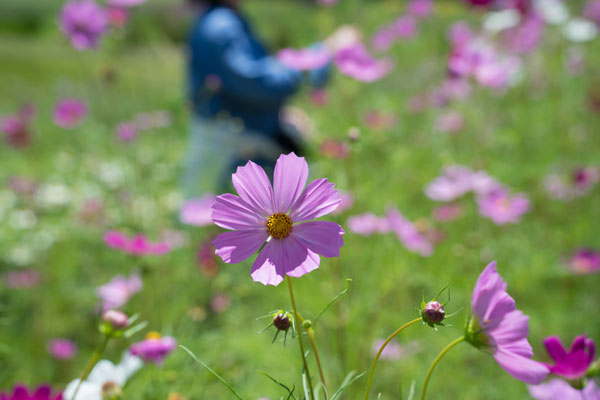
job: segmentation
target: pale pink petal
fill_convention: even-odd
[[[481,274],[475,286],[472,297],[472,308],[474,313],[480,321],[483,321],[493,297],[506,291],[506,284],[497,272],[496,267],[496,262],[494,261],[487,266]]]
[[[501,351],[497,351],[493,356],[500,366],[514,378],[530,384],[538,384],[545,379],[549,372],[548,368],[541,363],[513,353]]]
[[[513,342],[502,343],[499,347],[501,351],[512,353],[521,356],[528,358],[533,358],[533,351],[526,337],[523,338],[511,341]]]
[[[330,213],[337,208],[341,200],[338,192],[334,188],[334,184],[325,179],[319,179],[310,183],[293,206],[291,211],[290,216],[294,222],[299,222],[318,218],[322,216]]]
[[[583,396],[583,392],[574,388],[564,380],[556,378],[539,385],[532,385],[528,386],[530,395],[535,399],[540,400],[596,400],[600,398],[600,394],[596,397]],[[586,389],[591,385],[589,383],[586,387]]]
[[[268,237],[268,233],[264,230],[256,230],[240,231],[226,232],[219,235],[216,238],[213,242],[216,248],[215,254],[221,257],[225,263],[238,263],[253,255],[265,242]]]
[[[293,152],[287,155],[281,155],[277,161],[274,172],[274,211],[279,212],[287,213],[301,195],[307,181],[309,169],[304,157],[298,157]]]
[[[292,231],[291,236],[297,239],[310,250],[325,257],[339,257],[340,253],[340,249],[344,244],[342,235],[345,233],[341,226],[333,222],[327,221],[312,221],[294,225]]]
[[[272,285],[276,286],[284,280],[285,274],[283,267],[284,252],[283,247],[283,241],[278,239],[271,239],[265,246],[255,261],[251,271],[251,276],[255,282],[259,282],[265,285]]]
[[[233,230],[248,230],[266,228],[267,217],[260,214],[252,207],[239,197],[232,194],[227,193],[217,196],[213,206],[211,218],[215,224],[223,228]]]
[[[493,338],[495,343],[499,346],[507,343],[511,343],[527,337],[529,332],[528,323],[529,318],[519,310],[514,310],[505,316],[497,327],[486,332]]]
[[[273,213],[273,191],[268,178],[264,170],[259,166],[251,161],[242,167],[238,167],[236,172],[232,176],[232,182],[235,189],[239,195],[257,214],[270,215]]]

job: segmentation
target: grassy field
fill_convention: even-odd
[[[588,92],[600,83],[600,44],[597,40],[579,47],[585,54],[586,70],[575,76],[564,71],[570,44],[553,27],[548,27],[541,48],[526,56],[523,81],[500,95],[476,86],[469,100],[416,113],[408,112],[408,100],[436,86],[445,77],[446,29],[459,18],[478,22],[480,17],[459,4],[448,2],[439,5],[434,15],[421,23],[417,37],[395,45],[390,52],[396,67],[386,79],[368,85],[337,74],[329,85],[330,105],[315,107],[305,90],[292,102],[313,118],[317,131],[311,139],[311,178],[328,177],[339,189],[353,193],[356,201],[350,210],[330,218],[345,227],[347,216],[367,212],[382,215],[389,206],[397,207],[410,219],[432,224],[445,234],[429,258],[407,251],[392,234],[363,237],[347,230],[340,259],[322,259],[320,268],[295,282],[299,309],[310,319],[352,279],[350,291],[327,312],[316,327],[316,336],[330,386],[338,386],[349,371],[365,372],[371,365],[373,342],[385,336],[414,317],[423,293],[431,298],[443,286],[452,285],[448,313],[466,307],[438,332],[417,324],[395,340],[402,345],[416,341],[418,351],[399,360],[380,362],[373,389],[384,399],[405,399],[412,381],[419,391],[429,364],[444,345],[461,334],[475,281],[485,265],[494,259],[519,309],[530,315],[530,340],[538,360],[549,361],[540,341],[556,333],[566,342],[583,332],[600,341],[597,313],[599,275],[574,276],[565,267],[565,259],[578,247],[600,248],[600,189],[567,203],[550,198],[542,185],[546,174],[600,163],[600,116],[588,107]],[[151,329],[173,336],[228,380],[246,399],[279,398],[286,392],[258,372],[263,371],[300,392],[300,366],[296,342],[271,344],[273,331],[257,334],[267,323],[256,318],[276,309],[290,309],[286,286],[265,287],[250,280],[250,261],[237,265],[220,264],[217,276],[205,276],[196,265],[196,250],[205,238],[222,231],[216,227],[198,228],[182,225],[176,217],[181,200],[180,173],[187,142],[189,117],[184,98],[184,47],[159,33],[110,35],[98,51],[75,53],[57,29],[49,6],[38,30],[28,35],[13,31],[0,33],[0,115],[12,114],[27,101],[36,105],[33,146],[19,151],[0,144],[0,221],[0,272],[29,267],[40,271],[40,284],[27,290],[0,286],[0,389],[7,389],[17,382],[32,384],[51,382],[59,389],[78,376],[101,336],[96,331],[97,305],[96,289],[116,275],[140,271],[145,287],[123,309],[131,314],[139,312]],[[316,7],[304,2],[274,2],[247,1],[247,12],[272,46],[304,46],[326,36],[342,23],[356,24],[368,36],[404,10],[401,2],[343,1],[335,8]],[[528,193],[532,209],[518,224],[499,226],[480,216],[471,196],[461,199],[465,214],[456,221],[440,223],[432,219],[432,210],[439,204],[425,197],[424,189],[447,165],[456,163],[484,170],[515,191]],[[526,385],[511,378],[487,355],[465,344],[451,352],[438,368],[428,391],[432,399],[528,399]],[[146,366],[125,387],[126,399],[163,400],[175,391],[190,399],[231,399],[225,387],[179,348],[162,367]],[[164,256],[132,258],[105,247],[101,237],[109,228],[147,233],[152,239],[173,230],[184,239],[184,245]],[[14,195],[6,183],[17,174],[43,183],[64,185],[70,194],[63,205],[41,207]],[[171,126],[144,132],[135,142],[123,143],[115,139],[114,126],[138,113],[162,109],[172,113]],[[90,104],[90,114],[80,128],[65,130],[52,123],[52,107],[57,99],[68,96],[83,98]],[[362,133],[345,161],[319,155],[319,144],[325,139],[344,139],[353,125]],[[76,342],[80,350],[75,359],[63,363],[50,358],[45,347],[49,339],[63,336]],[[436,117],[450,108],[465,117],[464,127],[454,135],[435,130]],[[79,211],[84,200],[96,197],[105,204],[105,219],[94,224],[82,224]],[[397,115],[398,122],[393,128],[380,131],[366,127],[362,116],[370,109]],[[125,340],[112,342],[104,356],[116,361],[128,344]],[[343,399],[362,399],[365,377],[346,390]],[[210,308],[214,295],[225,295],[231,302],[222,313]],[[133,26],[148,32],[148,10],[134,16]],[[33,211],[34,224],[18,225],[15,212]],[[104,78],[113,70],[114,80]]]

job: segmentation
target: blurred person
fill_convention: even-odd
[[[262,166],[268,171],[272,171],[279,155],[294,152],[299,155],[304,154],[302,141],[298,133],[280,118],[280,112],[287,99],[297,91],[306,76],[312,86],[319,87],[325,84],[328,77],[329,65],[311,71],[304,75],[299,71],[285,66],[269,53],[266,47],[254,33],[249,23],[239,10],[240,0],[188,0],[199,14],[191,29],[188,41],[189,48],[188,73],[188,94],[193,111],[192,129],[183,179],[187,197],[197,197],[205,193],[227,191],[230,184],[230,175],[237,167],[251,160]]]

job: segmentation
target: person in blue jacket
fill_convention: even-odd
[[[280,111],[286,100],[298,90],[303,80],[303,74],[299,71],[286,67],[270,54],[264,44],[257,38],[248,22],[239,12],[239,0],[189,0],[199,8],[199,15],[192,27],[189,37],[188,89],[194,116],[192,124],[191,140],[184,175],[187,196],[196,196],[209,192],[224,191],[231,181],[229,174],[249,159],[271,171],[279,154],[291,152],[302,153],[302,145],[298,136],[286,130],[280,120]],[[324,84],[327,78],[328,66],[310,73],[309,80],[316,86]]]

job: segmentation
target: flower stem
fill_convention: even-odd
[[[422,320],[421,316],[405,324],[400,327],[389,336],[382,345],[378,351],[373,362],[370,372],[365,393],[364,399],[368,400],[369,393],[372,383],[376,366],[381,355],[381,354],[389,342],[397,335],[406,328]]]
[[[324,375],[318,351],[316,346],[316,342],[314,338],[314,331],[311,327],[308,331],[308,336],[311,342],[311,343],[315,357],[319,372],[321,381],[324,387],[326,388],[326,384]]]
[[[97,349],[93,352],[91,357],[85,367],[80,378],[78,385],[77,385],[71,400],[76,400],[78,392],[83,381],[87,379],[96,363],[97,363],[104,352],[111,337],[111,335],[105,335],[104,339]]]
[[[452,348],[458,344],[465,340],[465,336],[461,336],[450,343],[438,354],[429,368],[425,379],[423,387],[421,396],[421,400],[425,399],[427,387],[431,376],[434,369],[439,362],[446,353]]]
[[[314,392],[311,378],[308,366],[305,355],[303,343],[302,338],[302,328],[300,322],[300,317],[298,313],[296,305],[292,287],[291,278],[287,275],[287,279],[290,296],[291,301],[294,314],[294,323],[299,342],[299,344],[304,370],[306,375],[309,388],[309,396],[310,400],[314,400]]]

